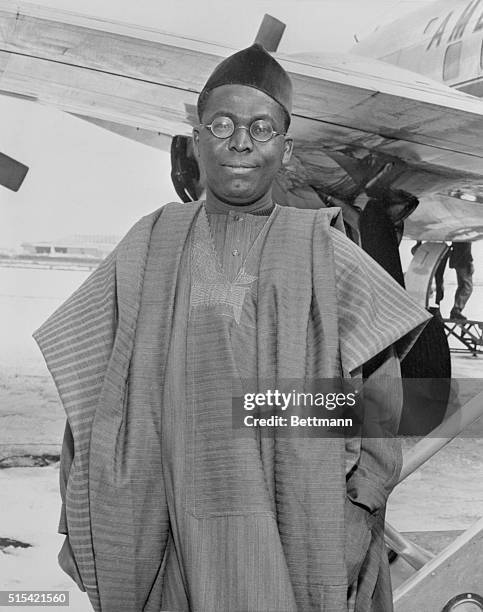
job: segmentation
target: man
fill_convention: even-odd
[[[457,278],[457,287],[454,299],[454,305],[450,312],[449,318],[458,321],[466,321],[467,317],[461,313],[473,291],[473,281],[472,279],[474,271],[473,259],[471,251],[471,242],[453,242],[451,246],[442,258],[436,269],[434,276],[435,282],[435,301],[438,308],[441,302],[444,298],[444,273],[449,258],[449,267],[455,269]],[[413,255],[422,243],[419,241],[410,249]]]
[[[195,151],[205,177],[206,202],[171,204],[141,220],[83,286],[35,333],[58,387],[68,418],[62,456],[61,485],[64,501],[60,530],[67,535],[60,562],[87,592],[95,611],[279,612],[391,610],[391,595],[383,544],[384,503],[398,476],[401,458],[395,433],[400,411],[398,356],[405,354],[428,317],[370,258],[343,235],[337,211],[284,209],[273,202],[271,188],[277,171],[290,160],[293,142],[287,134],[292,104],[292,83],[282,67],[258,44],[224,60],[209,78],[198,100],[199,124],[193,131]],[[248,387],[259,392],[267,380],[275,389],[291,384],[301,388],[315,380],[360,379],[362,364],[382,353],[378,374],[388,377],[366,385],[365,409],[377,422],[379,437],[335,436],[303,437],[274,428],[265,436],[256,428],[239,433],[232,425],[232,401]]]
[[[466,315],[461,314],[464,308],[473,291],[473,278],[474,268],[471,250],[471,242],[453,242],[449,259],[449,267],[455,269],[457,280],[457,287],[454,300],[454,305],[450,313],[450,319],[460,321],[467,321]]]

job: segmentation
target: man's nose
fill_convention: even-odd
[[[235,128],[234,132],[230,138],[229,143],[229,148],[240,152],[246,150],[253,150],[253,143],[251,138],[249,134],[249,129],[244,126],[239,126]]]

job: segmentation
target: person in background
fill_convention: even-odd
[[[467,317],[461,313],[468,302],[473,290],[473,279],[474,267],[471,249],[471,242],[453,242],[449,259],[449,267],[455,270],[457,279],[457,287],[454,299],[454,305],[450,313],[450,319],[458,321],[466,321]]]
[[[438,309],[444,298],[444,274],[449,259],[449,267],[455,269],[457,278],[457,287],[454,299],[454,305],[450,312],[449,318],[458,321],[467,321],[466,316],[462,312],[472,293],[473,289],[473,278],[474,268],[473,259],[471,251],[471,242],[453,242],[451,246],[444,255],[438,265],[434,273],[435,289],[435,302]],[[411,249],[412,256],[414,255],[423,242],[418,240]]]

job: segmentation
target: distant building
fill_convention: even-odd
[[[51,241],[25,242],[21,244],[22,252],[18,255],[23,258],[49,258],[75,260],[87,260],[100,261],[108,255],[119,241],[120,237],[112,235],[74,235],[59,240]]]

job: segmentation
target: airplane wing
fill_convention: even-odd
[[[374,60],[353,56],[301,54],[289,57],[278,53],[277,57],[294,81],[294,115],[291,131],[296,143],[296,156],[279,181],[286,190],[296,193],[312,190],[346,200],[356,197],[362,186],[385,166],[391,166],[391,186],[414,192],[423,202],[414,215],[419,214],[426,199],[483,184],[483,105],[481,101],[414,74]],[[142,28],[6,0],[0,0],[0,93],[17,96],[53,106],[123,135],[167,151],[174,134],[189,135],[196,121],[196,99],[207,77],[220,60],[235,51],[227,47]],[[413,223],[413,236],[424,237],[424,226]],[[483,209],[479,214],[483,228]]]

